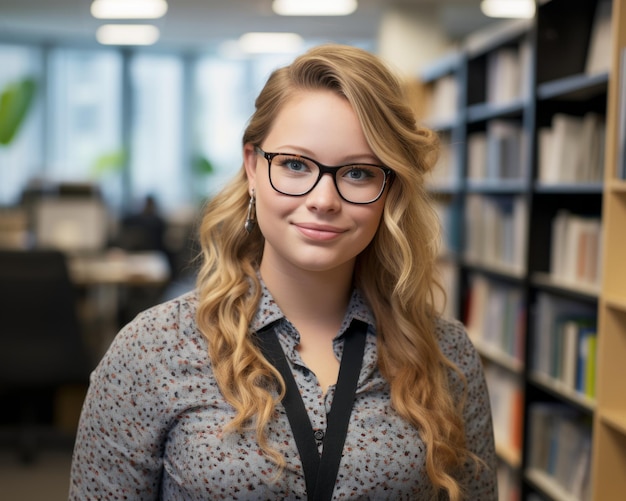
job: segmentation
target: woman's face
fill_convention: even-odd
[[[353,204],[341,199],[331,174],[324,174],[312,191],[303,196],[288,196],[275,191],[270,184],[267,160],[248,144],[244,148],[244,160],[250,189],[255,191],[257,223],[265,239],[262,270],[269,267],[293,274],[298,271],[315,272],[352,272],[356,256],[370,243],[376,232],[383,212],[385,193],[374,203],[362,205]],[[282,152],[304,155],[326,165],[335,166],[356,163],[381,164],[368,145],[356,115],[347,100],[330,91],[304,91],[297,94],[284,104],[263,144],[259,145],[265,152],[275,153]]]

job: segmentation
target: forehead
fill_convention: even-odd
[[[345,97],[331,90],[316,90],[312,91],[298,91],[282,104],[266,137],[265,146],[274,152],[287,147],[296,148],[298,153],[313,154],[321,161],[320,154],[330,163],[337,155],[356,154],[372,154],[357,115]]]

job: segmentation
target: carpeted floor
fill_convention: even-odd
[[[69,479],[71,460],[71,453],[67,451],[50,451],[42,452],[32,464],[25,464],[21,462],[13,451],[0,450],[0,498],[4,501],[67,501],[68,497]]]

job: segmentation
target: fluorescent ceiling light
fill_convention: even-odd
[[[501,18],[532,18],[535,14],[535,4],[534,0],[483,0],[480,5],[482,13],[488,17]]]
[[[164,16],[168,8],[166,0],[94,0],[91,6],[91,12],[94,17],[100,19],[156,19]]]
[[[274,0],[272,7],[274,12],[279,15],[288,16],[339,16],[352,14],[357,8],[357,0]]]
[[[301,47],[303,42],[302,37],[295,33],[272,33],[250,32],[241,36],[239,40],[239,45],[242,50],[247,53],[290,53],[297,52]]]
[[[97,40],[102,44],[109,45],[149,45],[153,44],[158,40],[160,33],[156,26],[141,24],[143,25],[122,24],[120,25],[108,24],[100,26],[97,30],[96,35]]]

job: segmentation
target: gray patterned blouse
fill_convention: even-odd
[[[207,356],[207,343],[195,325],[197,298],[194,291],[143,312],[117,335],[112,345],[92,375],[89,391],[83,408],[72,462],[70,500],[207,500],[230,499],[255,500],[306,499],[305,480],[298,452],[283,406],[278,406],[276,419],[269,425],[269,435],[286,459],[286,468],[278,478],[275,465],[261,454],[252,432],[223,434],[223,428],[235,414],[222,397]],[[377,353],[373,315],[359,293],[355,290],[333,350],[340,360],[344,342],[341,336],[354,317],[370,324],[355,402],[332,499],[411,500],[432,499],[433,491],[425,470],[425,447],[417,432],[390,408],[389,386],[376,367]],[[460,323],[440,320],[436,330],[443,353],[463,370],[469,386],[465,414],[467,441],[469,448],[487,463],[485,469],[462,472],[468,500],[497,500],[494,444],[488,396],[479,358]],[[266,288],[250,331],[254,332],[279,318],[277,332],[303,397],[313,428],[323,433],[334,392],[333,386],[324,394],[314,375],[304,364],[296,349],[300,336],[274,302]],[[455,398],[461,397],[458,379],[453,376]]]

